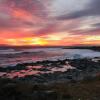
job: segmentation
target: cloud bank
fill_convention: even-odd
[[[0,44],[19,45],[75,45],[77,44],[82,45],[86,44],[93,45],[99,45],[100,41],[97,37],[99,37],[100,37],[100,0],[52,0],[0,0],[0,39],[2,40]],[[86,39],[89,37],[92,37],[97,38],[97,41],[96,39],[90,40]]]

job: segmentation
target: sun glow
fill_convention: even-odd
[[[18,39],[7,39],[8,44],[13,45],[21,46],[22,45],[42,45],[40,46],[45,45],[47,44],[47,41],[43,39],[39,38],[22,38]]]
[[[83,43],[85,44],[89,44],[90,46],[90,44],[95,45],[100,45],[100,36],[87,36],[84,41]]]
[[[89,36],[85,39],[88,41],[92,41],[99,40],[100,42],[100,36]]]

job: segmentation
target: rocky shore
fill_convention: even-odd
[[[40,61],[33,63],[26,63],[18,64],[15,66],[10,66],[3,68],[0,67],[0,73],[2,73],[0,80],[0,100],[99,100],[100,98],[100,58],[98,57],[94,57],[96,58],[92,58],[72,59],[68,59],[53,61],[46,60],[44,61]]]
[[[11,66],[4,68],[0,67],[0,73],[2,73],[1,78],[10,78],[18,80],[27,81],[31,81],[37,83],[44,83],[64,81],[77,81],[82,80],[86,77],[93,77],[97,76],[100,72],[100,58],[94,57],[96,58],[90,58],[74,59],[68,59],[53,61],[46,60],[44,61],[40,61],[33,63],[26,63],[18,64],[15,66]]]
[[[100,98],[100,76],[93,78],[86,78],[81,81],[76,81],[78,82],[73,81],[69,82],[57,82],[49,84],[50,83],[46,84],[42,84],[44,83],[39,84],[39,83],[37,84],[30,82],[19,81],[14,79],[5,79],[0,78],[0,100],[99,100]]]

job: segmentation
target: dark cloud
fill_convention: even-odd
[[[66,32],[67,35],[68,31],[69,31],[77,27],[78,27],[78,22],[79,24],[78,20],[73,20],[72,22],[64,21],[50,21],[50,23],[46,23],[48,24],[44,27],[36,31],[35,34],[37,35],[44,36],[42,35],[52,34],[53,32],[53,34],[61,32]]]
[[[95,23],[97,24],[92,24],[93,27],[100,28],[100,23]]]
[[[43,4],[44,3],[42,3],[38,0],[4,0],[4,4],[7,4],[5,5],[12,9],[19,9],[24,10],[28,12],[37,16],[43,17],[41,16],[46,16],[46,12],[45,7]]]
[[[64,15],[63,15],[57,18],[62,20],[69,19],[74,19],[88,16],[99,16],[100,14],[100,0],[93,0],[86,6],[87,7],[82,10],[78,11],[77,11]]]
[[[40,17],[46,16],[46,13],[44,8],[45,8],[43,4],[37,0],[1,0],[0,3],[0,29],[7,29],[12,30],[16,28],[17,30],[17,28],[26,27],[33,27],[31,26],[35,27],[39,26],[36,24],[35,26],[35,23],[33,23],[35,20],[33,16]],[[20,19],[19,17],[19,19],[14,16],[13,11],[16,11],[17,9],[19,13],[20,9],[22,12],[22,10],[29,13],[31,14],[27,15],[27,13],[26,14],[24,17],[24,13],[23,15],[22,13],[23,16],[18,16],[22,18]],[[28,16],[29,16],[30,15],[33,19],[32,18],[33,22],[31,21],[29,21],[25,20],[25,17]]]
[[[68,31],[72,34],[70,35],[82,35],[83,36],[88,35],[92,35],[90,36],[95,35],[100,35],[100,28],[92,28],[94,29],[85,30],[81,30],[75,29],[77,30],[72,30]]]
[[[21,20],[17,19],[7,19],[3,18],[5,19],[1,18],[0,19],[0,29],[2,30],[6,30],[4,29],[11,31],[17,29],[18,30],[22,28],[26,28],[35,27],[33,28],[40,26],[38,25],[37,25],[31,22]]]
[[[8,19],[10,20],[2,19],[0,19],[0,29],[7,29],[17,27],[19,27],[19,23],[13,20]]]

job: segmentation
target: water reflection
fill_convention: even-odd
[[[5,73],[1,72],[0,71],[0,75],[1,77],[12,78],[24,77],[30,75],[37,75],[47,73],[53,73],[59,71],[57,72],[61,71],[59,72],[64,72],[68,70],[68,69],[72,69],[75,67],[70,66],[72,65],[67,64],[63,65],[61,67],[61,65],[54,67],[56,66],[48,66],[50,67],[46,66],[26,66],[26,69],[24,70],[19,70],[21,71],[15,70],[8,72],[3,72]]]

